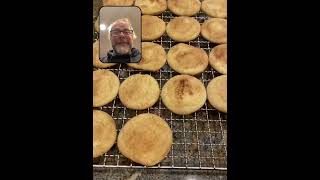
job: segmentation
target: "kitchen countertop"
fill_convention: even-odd
[[[115,180],[119,179],[124,180],[137,180],[152,179],[150,180],[156,179],[167,180],[165,179],[186,180],[227,180],[227,171],[209,170],[194,170],[172,169],[141,169],[119,168],[94,168],[93,175],[93,180],[108,180],[110,179]]]

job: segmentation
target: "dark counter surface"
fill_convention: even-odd
[[[141,169],[119,168],[94,168],[93,174],[94,180],[121,180],[142,180],[147,179],[154,180],[152,179],[171,180],[171,179],[178,180],[227,180],[227,171],[209,170],[199,170],[167,169]]]

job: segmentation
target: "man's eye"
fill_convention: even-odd
[[[123,32],[127,34],[131,33],[131,30],[126,30]]]
[[[128,35],[133,33],[133,31],[131,30],[122,30],[124,31],[118,30],[112,30],[111,33],[115,35],[120,35],[121,32],[124,34]]]

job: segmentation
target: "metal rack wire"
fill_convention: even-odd
[[[94,168],[114,167],[127,168],[165,168],[188,169],[208,169],[227,170],[227,114],[219,112],[206,101],[205,105],[201,109],[190,115],[176,115],[169,110],[162,104],[161,99],[153,106],[145,110],[140,111],[128,109],[122,105],[118,97],[112,102],[97,109],[99,109],[108,113],[112,116],[116,123],[118,134],[119,131],[128,120],[137,115],[143,113],[152,113],[158,115],[167,121],[173,131],[173,144],[170,151],[164,160],[157,165],[152,167],[146,167],[131,161],[122,155],[118,150],[116,144],[98,162],[93,165]],[[149,72],[133,69],[124,64],[120,64],[107,69],[114,72],[119,78],[121,82],[131,75],[139,73],[142,74],[148,74],[154,77],[158,82],[161,89],[166,82],[172,77],[179,74],[170,68],[168,63],[157,72]],[[200,74],[195,76],[203,82],[205,86],[215,77],[221,75],[209,65],[205,71]],[[207,41],[200,36],[187,44],[202,48],[208,53],[216,44]],[[160,38],[152,42],[162,45],[166,52],[177,43],[165,34]],[[164,11],[159,17],[167,23],[176,16],[169,11]],[[201,10],[195,17],[201,25],[207,17]]]

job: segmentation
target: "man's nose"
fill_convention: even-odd
[[[120,32],[119,37],[120,35],[125,36],[125,33],[121,31]]]

